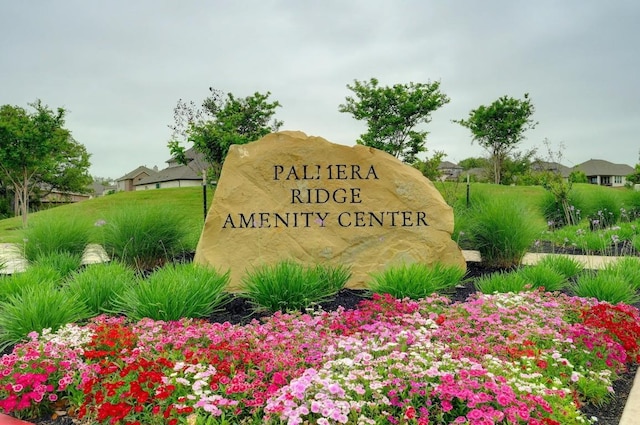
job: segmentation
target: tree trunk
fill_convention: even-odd
[[[21,204],[21,210],[23,227],[27,227],[28,211],[29,196],[28,185],[28,181],[27,170],[25,169],[23,173],[23,178],[21,190],[22,201]]]

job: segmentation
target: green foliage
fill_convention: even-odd
[[[640,301],[640,297],[632,286],[623,277],[616,273],[604,273],[600,272],[583,273],[578,278],[576,282],[571,288],[577,296],[587,298],[595,298],[601,301],[605,301],[612,304],[625,303],[630,305]]]
[[[190,263],[188,264],[169,264],[157,270],[146,279],[130,287],[112,301],[115,307],[114,312],[122,313],[134,321],[147,317],[156,320],[173,321],[182,318],[206,318],[227,302],[228,296],[224,291],[229,279],[229,273],[221,274],[212,269]]]
[[[640,258],[636,257],[620,257],[615,261],[607,264],[604,269],[599,272],[601,274],[611,274],[624,281],[634,290],[636,291],[640,290]]]
[[[211,96],[205,99],[202,105],[202,109],[196,107],[192,101],[189,105],[180,99],[174,111],[173,139],[169,144],[170,152],[180,162],[185,163],[185,151],[182,143],[192,143],[195,150],[203,154],[206,160],[213,168],[210,178],[217,180],[230,146],[234,144],[246,144],[278,130],[283,123],[272,118],[275,114],[276,108],[281,106],[278,101],[269,102],[270,91],[264,94],[258,92],[244,98],[239,98],[230,93],[225,94],[221,91],[210,88]]]
[[[372,280],[369,284],[369,289],[373,292],[381,294],[387,293],[398,299],[408,298],[415,299],[425,298],[435,293],[445,293],[454,290],[456,285],[460,283],[465,274],[464,269],[454,265],[444,265],[440,263],[429,265],[422,263],[414,263],[407,265],[389,267],[384,271],[376,273],[372,273]]]
[[[38,217],[32,221],[28,227],[23,230],[23,235],[24,245],[23,252],[26,259],[30,261],[37,261],[40,257],[50,255],[56,253],[66,253],[77,256],[81,256],[89,241],[91,235],[92,229],[91,223],[77,216],[71,215],[66,216],[46,217]]]
[[[561,274],[567,280],[575,278],[584,270],[584,266],[581,263],[570,257],[562,255],[546,255],[536,264],[539,266],[550,268]]]
[[[10,296],[5,300],[0,302],[0,350],[8,346],[16,343],[26,338],[29,333],[33,331],[40,332],[44,329],[50,328],[54,331],[67,324],[87,319],[89,315],[84,305],[75,294],[60,290],[53,283],[43,283],[26,288],[20,292]]]
[[[30,112],[18,106],[4,105],[0,107],[0,173],[4,174],[13,189],[17,206],[16,210],[22,215],[23,225],[27,226],[27,216],[29,208],[29,197],[36,187],[78,192],[84,192],[91,179],[88,173],[89,164],[89,155],[84,146],[76,142],[71,135],[70,131],[64,128],[66,111],[59,107],[55,112],[37,100],[30,105],[35,111]]]
[[[574,183],[588,183],[588,180],[586,175],[583,171],[577,170],[573,170],[570,174],[568,178],[569,182]]]
[[[385,151],[407,163],[414,163],[417,154],[425,151],[425,147],[427,132],[414,129],[421,123],[429,123],[431,119],[431,113],[448,103],[450,99],[440,91],[440,82],[397,84],[390,86],[380,87],[377,79],[372,78],[368,81],[362,81],[355,80],[353,85],[347,85],[348,89],[355,93],[355,97],[346,97],[344,104],[339,105],[339,111],[350,114],[357,120],[363,120],[367,122],[367,132],[361,135],[357,143]]]
[[[63,281],[64,277],[60,270],[45,264],[39,264],[28,267],[24,272],[13,274],[9,276],[0,277],[0,301],[5,301],[12,296],[20,294],[27,289],[50,284],[54,286],[60,286]]]
[[[524,267],[518,270],[516,273],[523,277],[527,283],[531,285],[532,288],[542,288],[549,292],[559,291],[565,288],[568,284],[567,278],[560,272],[549,266],[542,264],[536,264],[538,265]]]
[[[497,198],[478,203],[473,207],[468,225],[469,226],[468,235],[474,247],[480,251],[483,261],[490,266],[494,266],[506,268],[518,265],[529,247],[533,245],[534,241],[541,233],[543,229],[536,226],[535,220],[530,219],[528,210],[520,203],[514,200],[509,200]]]
[[[537,123],[530,119],[535,110],[526,92],[523,100],[517,99],[506,96],[501,97],[488,106],[482,105],[470,112],[467,120],[462,119],[453,121],[471,130],[472,140],[478,142],[480,146],[488,151],[494,166],[494,183],[500,184],[503,171],[503,163],[508,156],[524,138],[524,132],[528,129],[533,129]]]
[[[185,224],[185,218],[178,210],[167,207],[150,209],[142,205],[132,205],[121,209],[113,214],[102,227],[103,246],[111,258],[117,259],[139,270],[151,270],[164,264],[170,259],[184,251],[188,230]]]
[[[119,294],[123,294],[137,283],[137,278],[134,270],[121,263],[116,261],[114,262],[90,265],[81,271],[73,275],[67,282],[67,288],[69,292],[77,295],[80,301],[84,303],[92,316],[96,316],[103,313],[107,313],[115,310],[115,306],[114,301]]]
[[[442,173],[439,167],[442,161],[442,158],[446,156],[444,152],[436,151],[431,158],[426,158],[423,160],[417,160],[412,163],[412,166],[420,171],[424,176],[433,181],[437,180],[441,177]]]
[[[525,277],[518,273],[510,272],[498,272],[483,276],[475,280],[475,286],[477,290],[485,294],[502,293],[507,293],[511,292],[516,293],[532,289],[531,283],[526,280]]]
[[[332,266],[326,265],[306,266],[289,260],[285,260],[273,265],[264,265],[255,267],[246,273],[242,280],[242,296],[248,299],[256,310],[272,312],[281,311],[300,311],[327,300],[343,288],[350,277],[350,270],[343,266]]]
[[[60,275],[61,279],[65,279],[74,272],[81,268],[82,264],[82,256],[83,255],[61,251],[63,252],[54,252],[39,257],[30,267],[33,267],[45,269],[54,270]]]
[[[486,158],[480,157],[469,157],[458,162],[458,165],[463,168],[463,170],[467,171],[474,168],[487,168],[490,166],[490,162]]]

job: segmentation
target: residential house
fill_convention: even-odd
[[[136,190],[141,190],[182,187],[198,186],[202,184],[202,171],[209,167],[203,156],[192,148],[185,151],[185,156],[187,160],[187,165],[180,164],[175,157],[171,158],[167,161],[168,167],[154,174],[139,180],[134,186]]]
[[[574,169],[584,172],[586,175],[589,183],[606,186],[619,187],[624,186],[626,182],[626,176],[634,173],[635,169],[629,165],[623,164],[616,164],[603,160],[591,159],[583,163],[576,165]]]
[[[451,180],[456,181],[459,177],[462,172],[463,172],[463,168],[456,164],[448,161],[441,161],[437,169],[442,173],[440,179],[444,181],[445,180]]]
[[[535,160],[531,165],[531,171],[536,172],[551,172],[560,174],[565,181],[567,181],[573,169],[556,162],[551,162]]]
[[[117,191],[132,191],[135,189],[135,185],[141,180],[153,175],[157,173],[157,167],[154,167],[154,169],[147,168],[146,166],[139,166],[134,170],[128,173],[116,180]]]

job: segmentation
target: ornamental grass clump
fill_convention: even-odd
[[[443,294],[454,290],[456,285],[461,282],[465,274],[465,270],[459,266],[436,263],[432,265],[421,263],[414,263],[407,265],[390,267],[383,271],[371,274],[372,279],[368,286],[371,291],[378,294],[389,294],[398,299],[408,298],[416,300],[427,297],[435,293]]]
[[[606,270],[582,273],[573,285],[571,285],[571,289],[577,296],[585,298],[594,298],[600,301],[605,301],[614,304],[622,303],[629,304],[634,304],[640,300],[640,296],[632,285],[627,282],[625,278],[616,273],[607,272]]]
[[[224,291],[229,279],[229,273],[221,274],[215,270],[207,267],[191,263],[170,264],[158,269],[145,279],[130,287],[112,301],[115,312],[123,314],[132,320],[139,320],[143,318],[170,321],[185,318],[204,318],[209,316],[228,301],[228,294]]]
[[[538,264],[533,266],[528,266],[520,268],[516,273],[522,277],[530,285],[532,289],[537,288],[542,288],[547,291],[559,291],[567,287],[568,281],[564,275],[549,266],[542,264]]]
[[[475,282],[476,289],[484,294],[505,293],[518,293],[524,291],[531,290],[532,286],[520,273],[506,271],[502,271],[480,277]]]
[[[559,255],[545,255],[537,264],[537,265],[550,268],[560,273],[568,280],[576,278],[584,269],[583,264],[574,259],[567,256]]]
[[[62,279],[65,279],[73,273],[79,270],[82,265],[82,254],[74,253],[63,251],[55,251],[39,257],[30,267],[39,267],[45,269],[56,270],[60,275]]]
[[[185,240],[190,234],[184,218],[178,209],[165,207],[161,208],[157,207],[151,208],[140,206],[129,206],[101,223],[102,241],[104,248],[110,257],[117,259],[141,271],[149,271],[161,266],[174,257],[184,252],[186,247]]]
[[[67,283],[67,289],[72,293],[76,294],[79,298],[86,306],[92,316],[96,316],[103,313],[107,313],[115,309],[114,301],[118,295],[124,293],[138,283],[136,274],[134,270],[120,262],[114,262],[89,265],[84,269],[71,276]]]
[[[502,198],[480,201],[474,208],[472,217],[469,224],[469,235],[476,249],[480,251],[482,261],[489,266],[507,268],[519,265],[528,248],[532,246],[537,237],[544,229],[537,225],[537,221],[530,217],[530,212],[522,205],[510,199]]]
[[[301,311],[329,299],[342,289],[352,274],[347,267],[326,265],[307,266],[290,260],[286,260],[272,265],[264,265],[255,267],[246,273],[242,280],[242,296],[249,300],[253,307],[258,311],[276,312]]]
[[[50,284],[57,287],[62,284],[64,277],[60,271],[47,265],[40,264],[28,267],[24,272],[16,273],[9,276],[0,277],[0,301],[6,301],[11,295],[18,295],[29,288],[37,287]]]
[[[81,257],[91,237],[92,229],[91,223],[86,220],[73,216],[57,216],[54,218],[40,218],[31,220],[29,226],[23,232],[24,243],[23,252],[26,259],[30,261],[37,261],[40,257],[62,252]]]
[[[56,330],[68,324],[83,320],[89,317],[88,311],[77,295],[61,289],[51,282],[41,282],[12,295],[0,303],[0,350],[25,339],[30,332],[40,332],[44,329],[51,329]]]
[[[636,257],[621,257],[615,261],[607,264],[604,269],[599,272],[602,274],[613,274],[619,277],[626,282],[632,288],[636,291],[640,290],[640,258]]]

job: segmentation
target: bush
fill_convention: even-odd
[[[276,264],[259,266],[248,272],[242,279],[242,296],[248,299],[256,310],[272,312],[281,311],[301,311],[315,304],[325,301],[342,289],[350,277],[350,272],[348,268],[341,266],[336,267],[323,265],[307,266],[286,260]]]
[[[27,289],[41,286],[51,284],[56,287],[60,286],[63,280],[63,276],[60,271],[47,265],[37,265],[28,267],[26,271],[8,276],[0,277],[0,302],[5,301],[10,297],[14,295],[19,295]]]
[[[527,211],[522,205],[507,199],[500,198],[479,203],[474,209],[469,228],[470,236],[474,246],[480,251],[483,262],[492,267],[508,268],[519,265],[528,248],[533,245],[534,241],[541,233],[543,229],[533,224],[536,220],[532,220]]]
[[[454,290],[456,285],[460,283],[465,274],[465,270],[457,266],[449,266],[437,263],[432,266],[421,263],[411,263],[413,264],[393,267],[388,268],[382,272],[372,274],[373,281],[369,284],[370,291],[380,294],[389,294],[398,299],[408,298],[415,299],[419,299],[427,297],[435,293],[443,293]]]
[[[131,206],[114,215],[101,226],[103,234],[103,245],[108,255],[134,267],[140,271],[152,270],[163,265],[170,259],[184,252],[184,240],[189,234],[183,217],[176,209],[162,208],[150,208]]]
[[[542,265],[538,264],[538,265],[524,267],[515,272],[518,274],[533,288],[544,288],[544,290],[551,292],[563,290],[567,286],[568,282],[567,278],[561,272],[557,271],[550,267],[543,264]]]
[[[28,227],[23,232],[24,242],[24,255],[27,260],[32,261],[37,261],[40,257],[62,252],[81,257],[85,248],[89,241],[92,230],[92,226],[88,221],[72,216],[56,216],[55,219],[51,218],[41,218],[32,220]]]
[[[617,260],[606,265],[604,269],[599,272],[601,274],[612,274],[618,277],[624,281],[636,291],[640,290],[640,258],[636,257],[622,257]]]
[[[574,192],[570,192],[568,202],[569,204],[567,213],[570,214],[570,219],[573,223],[567,223],[567,218],[562,204],[556,199],[552,193],[546,192],[540,203],[540,207],[544,217],[549,227],[554,229],[573,224],[577,224],[583,216],[582,209],[584,202],[581,196]]]
[[[579,262],[574,259],[567,256],[557,255],[546,255],[537,264],[537,265],[550,268],[558,272],[564,276],[564,278],[568,280],[576,277],[584,270],[584,266]]]
[[[136,283],[136,274],[132,269],[119,262],[106,263],[91,265],[72,276],[68,283],[67,289],[72,293],[77,294],[79,298],[86,306],[92,317],[115,310],[114,301],[119,294],[123,294]]]
[[[173,321],[182,318],[203,318],[209,316],[226,302],[228,297],[224,291],[229,279],[229,273],[222,275],[212,269],[191,263],[174,265],[169,264],[157,270],[146,279],[131,287],[117,297],[113,302],[115,312],[124,314],[132,320],[136,321],[146,317],[156,320]]]
[[[513,272],[505,272],[493,273],[487,276],[483,276],[477,279],[475,283],[475,286],[477,290],[485,294],[502,293],[518,293],[524,291],[531,290],[531,285],[521,274]]]
[[[35,331],[41,333],[43,329],[49,328],[55,331],[66,324],[80,321],[88,318],[89,314],[84,305],[76,295],[59,289],[53,283],[40,283],[40,284],[25,288],[21,292],[11,295],[4,301],[0,302],[0,350],[25,339],[30,332]]]
[[[633,304],[640,301],[640,298],[633,287],[622,277],[614,273],[604,273],[598,272],[585,273],[580,276],[577,281],[572,287],[573,292],[579,297],[590,298],[594,298],[614,304],[620,303]]]
[[[55,251],[42,256],[41,256],[33,263],[31,267],[55,270],[59,273],[62,279],[67,277],[81,268],[82,264],[82,255],[80,254],[61,251]]]

